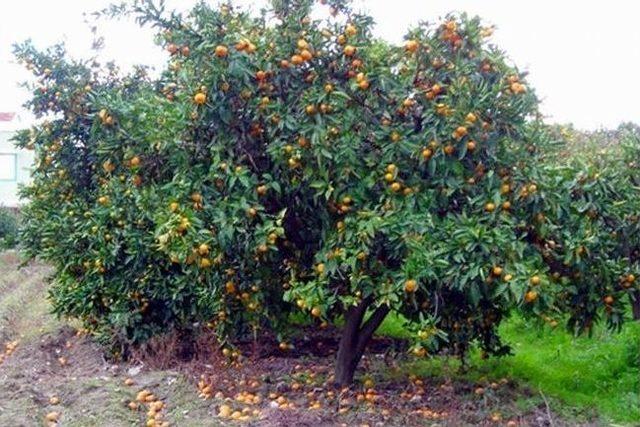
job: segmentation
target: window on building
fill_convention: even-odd
[[[17,181],[17,155],[8,153],[0,153],[0,181]]]

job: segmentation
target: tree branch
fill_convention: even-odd
[[[364,351],[365,346],[369,341],[373,334],[377,329],[380,325],[389,312],[390,310],[387,305],[383,305],[378,307],[360,329],[358,336],[358,340],[356,349],[359,353]]]

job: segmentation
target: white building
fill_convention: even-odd
[[[18,207],[21,203],[18,196],[18,185],[23,184],[28,182],[30,178],[30,169],[32,165],[34,157],[33,152],[16,148],[11,138],[17,130],[28,126],[21,121],[17,114],[0,112],[0,206]]]

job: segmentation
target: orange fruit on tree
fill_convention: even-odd
[[[198,246],[198,253],[202,256],[206,255],[209,253],[210,249],[209,245],[208,245],[204,243]]]
[[[313,57],[313,55],[309,50],[305,49],[300,52],[300,55],[303,60],[304,61],[308,61],[312,59]]]
[[[358,83],[358,87],[362,90],[367,90],[370,86],[370,85],[369,81],[365,79],[366,80],[363,80]]]
[[[214,52],[217,57],[220,58],[226,57],[228,54],[228,49],[226,46],[222,45],[217,45],[214,51]]]
[[[404,288],[407,293],[412,293],[416,291],[418,286],[417,281],[413,279],[409,279],[405,281],[405,283]]]
[[[413,53],[417,51],[419,46],[419,43],[415,40],[410,40],[405,43],[405,50],[408,52]]]
[[[350,57],[354,55],[356,51],[356,49],[354,46],[348,45],[344,48],[343,52],[345,56]]]
[[[525,300],[527,303],[531,303],[538,299],[538,294],[536,291],[530,290],[532,291],[528,291],[525,295]]]
[[[194,96],[194,102],[198,105],[203,105],[206,101],[206,96],[204,93],[200,92]]]
[[[357,28],[352,24],[347,24],[347,25],[344,32],[346,36],[355,36],[357,33]]]

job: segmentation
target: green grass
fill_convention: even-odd
[[[471,356],[472,368],[464,377],[474,380],[484,377],[491,379],[505,377],[522,382],[535,391],[559,400],[578,409],[590,410],[594,409],[604,418],[614,422],[635,424],[640,422],[640,323],[628,322],[620,333],[613,333],[599,327],[592,337],[574,337],[565,331],[532,324],[519,317],[515,317],[504,322],[500,329],[501,337],[513,346],[514,355],[503,358],[493,358],[482,361],[477,351]],[[424,375],[440,376],[449,362],[437,357],[424,361],[419,361],[408,368]],[[379,333],[399,337],[405,337],[402,319],[391,317],[381,327]]]

